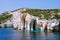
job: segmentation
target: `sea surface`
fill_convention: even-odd
[[[60,40],[60,33],[58,32],[47,32],[35,31],[25,31],[15,30],[12,28],[0,28],[0,40]]]

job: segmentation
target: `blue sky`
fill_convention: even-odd
[[[60,0],[0,0],[0,13],[2,13],[8,11],[14,10],[20,8],[32,8],[45,9],[56,9],[54,8],[59,9],[60,9]]]

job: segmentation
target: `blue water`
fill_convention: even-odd
[[[0,40],[59,40],[60,38],[60,33],[58,32],[44,32],[36,31],[38,32],[34,31],[22,31],[14,30],[11,28],[0,28]]]

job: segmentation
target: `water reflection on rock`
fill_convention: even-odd
[[[56,33],[52,32],[34,32],[26,31],[22,31],[18,30],[20,31],[11,29],[2,28],[4,29],[0,29],[0,40],[56,40],[60,39],[59,36],[60,38],[60,33],[58,32],[54,32]]]

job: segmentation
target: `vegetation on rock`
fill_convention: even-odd
[[[43,14],[45,19],[53,19],[50,17],[55,16],[52,18],[60,19],[60,15],[57,14],[60,13],[60,9],[26,9],[26,11],[22,11],[22,13],[28,13],[34,16],[38,16],[39,18],[43,17],[40,15]]]
[[[32,9],[26,8],[26,11],[22,11],[22,13],[28,13],[34,16],[38,16],[40,19],[48,19],[46,20],[55,18],[57,19],[60,19],[60,15],[57,13],[60,13],[60,9]],[[12,16],[10,13],[6,12],[5,12],[1,14],[0,17],[0,24],[5,22],[5,21],[10,19]],[[43,18],[42,17],[43,14]],[[18,10],[17,9],[17,11],[18,11]],[[52,18],[52,16],[53,16],[53,17]]]
[[[5,21],[10,19],[12,16],[12,15],[7,12],[3,13],[0,15],[0,25],[2,22],[6,22]]]

